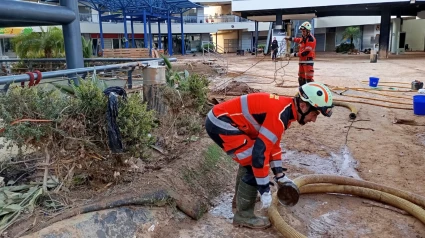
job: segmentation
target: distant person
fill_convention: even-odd
[[[271,45],[272,53],[272,58],[273,62],[275,60],[277,60],[277,55],[279,46],[278,45],[278,40],[277,42],[276,37],[273,37],[273,40]]]
[[[290,54],[295,57],[299,56],[299,65],[298,80],[300,86],[306,83],[314,82],[314,63],[315,53],[316,41],[315,37],[311,34],[311,30],[312,26],[309,22],[304,22],[299,28],[302,32],[302,37],[296,38],[298,37],[285,37],[285,40],[293,41],[299,44],[299,52]]]

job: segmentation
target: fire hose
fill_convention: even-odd
[[[425,197],[406,191],[401,190],[366,181],[351,178],[342,176],[312,174],[314,175],[305,175],[297,178],[293,181],[300,191],[300,194],[325,193],[332,193],[349,194],[389,204],[400,209],[404,210],[425,224],[425,210],[422,208],[425,207]],[[284,237],[295,238],[307,237],[300,233],[283,220],[278,211],[279,199],[276,192],[273,195],[273,200],[268,212],[271,221],[274,226]]]

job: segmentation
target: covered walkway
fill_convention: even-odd
[[[203,6],[195,4],[188,0],[79,0],[79,2],[96,10],[99,14],[100,42],[102,52],[104,49],[104,42],[102,22],[106,20],[111,20],[122,23],[124,28],[124,34],[125,48],[130,48],[129,31],[127,28],[127,23],[131,22],[131,48],[136,48],[134,26],[134,22],[142,22],[144,29],[143,35],[144,41],[144,47],[150,50],[155,48],[155,42],[157,45],[158,49],[167,49],[169,56],[173,55],[172,44],[173,46],[171,20],[177,20],[181,25],[181,34],[182,54],[185,55],[185,47],[183,13],[192,8],[199,8]],[[166,23],[167,27],[167,42],[162,43],[161,30],[160,23]],[[151,26],[154,22],[158,24],[158,41],[154,42]],[[111,13],[110,15],[102,15],[106,12]]]

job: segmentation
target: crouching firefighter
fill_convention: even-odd
[[[285,41],[286,40],[292,41],[299,44],[299,52],[291,54],[290,56],[299,57],[299,65],[298,80],[300,86],[306,83],[314,81],[314,65],[315,53],[316,41],[315,37],[311,34],[311,30],[312,26],[309,22],[304,22],[299,28],[302,33],[302,37],[285,37]]]
[[[238,97],[216,105],[208,113],[205,126],[210,138],[239,164],[239,168],[236,180],[235,193],[233,206],[237,208],[233,220],[234,225],[258,229],[268,228],[271,224],[268,218],[254,215],[254,208],[258,191],[261,196],[262,207],[267,208],[271,205],[272,197],[270,188],[269,169],[274,175],[274,181],[278,183],[294,183],[285,175],[281,157],[282,151],[280,146],[281,136],[290,126],[295,121],[302,125],[311,122],[315,122],[317,117],[320,113],[330,118],[332,112],[332,95],[329,89],[323,84],[315,82],[300,86],[297,94],[294,98],[265,93],[254,93]]]

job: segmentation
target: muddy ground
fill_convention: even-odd
[[[425,127],[393,124],[394,118],[415,120],[419,124],[425,125],[425,117],[415,116],[412,110],[394,109],[358,103],[353,103],[359,111],[356,120],[350,122],[348,109],[337,106],[331,118],[320,117],[315,123],[304,126],[294,123],[283,137],[284,163],[288,169],[288,174],[292,179],[305,174],[335,174],[353,177],[405,190],[425,196],[425,190],[423,172],[425,168]],[[415,218],[380,207],[365,199],[348,196],[324,195],[304,195],[296,207],[279,210],[286,221],[299,231],[310,237],[425,237],[425,226]],[[367,82],[371,76],[380,78],[380,87],[391,90],[395,89],[408,91],[413,80],[424,81],[425,55],[420,54],[396,56],[370,64],[369,55],[352,55],[318,54],[315,66],[315,80],[334,86],[356,88],[369,88]],[[241,56],[229,56],[229,73],[227,78],[216,76],[215,84],[223,87],[223,82],[234,80],[247,83],[254,89],[286,95],[295,95],[295,88],[276,87],[276,83],[283,82],[282,86],[296,86],[298,64],[293,58],[286,67],[286,61],[274,63],[267,57],[254,66],[263,57]],[[160,233],[171,237],[280,237],[276,230],[257,231],[235,228],[231,226],[230,204],[233,191],[233,181],[229,181],[226,191],[217,201],[217,207],[213,208],[201,221],[176,224],[179,234],[174,231]],[[368,97],[368,99],[334,95],[336,99],[375,103],[380,105],[412,109],[412,92],[377,91],[394,97],[373,94],[349,90],[345,95]],[[374,99],[397,102],[402,104],[388,103]],[[237,73],[243,72],[253,67],[238,78]],[[277,72],[275,83],[275,69],[285,66]]]
[[[353,177],[405,190],[425,196],[424,176],[425,164],[425,127],[417,126],[394,124],[395,118],[415,120],[419,124],[425,125],[425,117],[413,116],[412,105],[412,92],[373,91],[386,95],[348,90],[345,96],[334,94],[337,99],[374,103],[382,106],[353,103],[359,111],[356,119],[350,122],[348,109],[337,106],[331,118],[319,117],[316,123],[303,126],[293,123],[282,139],[284,153],[283,158],[284,164],[288,169],[287,176],[294,178],[306,174],[333,174]],[[123,191],[133,193],[146,189],[168,185],[181,190],[180,192],[195,202],[201,200],[209,203],[209,211],[198,221],[191,219],[180,212],[166,208],[156,208],[158,220],[153,229],[151,225],[141,227],[138,231],[137,237],[261,237],[281,237],[274,228],[258,231],[233,227],[231,223],[232,216],[231,201],[234,190],[235,164],[224,159],[219,160],[203,177],[193,172],[202,167],[202,155],[212,142],[201,133],[199,140],[181,144],[182,149],[171,159],[159,154],[160,159],[148,165],[141,166],[143,171],[129,178],[126,184],[103,186],[88,192],[86,187],[73,191],[65,195],[75,207],[92,200],[112,196]],[[309,237],[425,237],[425,225],[415,218],[380,206],[365,199],[350,196],[336,195],[304,195],[294,208],[280,208],[280,212],[285,220],[296,229]],[[390,90],[388,86],[406,91],[410,88],[410,81],[417,80],[425,81],[424,74],[425,56],[420,54],[396,56],[373,63],[369,63],[369,55],[340,55],[319,53],[315,65],[315,80],[332,86],[356,88],[369,88],[366,82],[370,76],[380,77],[380,86]],[[217,98],[223,97],[223,87],[232,81],[244,82],[254,89],[286,95],[294,95],[296,91],[298,66],[295,59],[274,63],[267,57],[240,56],[228,55],[229,71],[227,76],[214,75],[211,70],[200,62],[202,57],[187,56],[178,58],[177,68],[189,68],[200,73],[207,73],[211,75],[211,89],[222,92]],[[49,229],[44,230],[31,237],[43,237],[60,225],[56,224]],[[410,110],[381,107],[384,105],[405,108]],[[389,103],[377,100],[393,101],[398,103]],[[267,212],[257,209],[258,214]],[[30,224],[37,220],[31,217]],[[348,96],[359,96],[368,98],[357,98]],[[16,226],[15,231],[23,228]],[[383,82],[401,82],[386,84]],[[246,74],[238,76],[242,71]],[[39,217],[47,216],[41,213]]]

